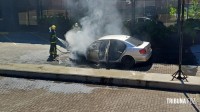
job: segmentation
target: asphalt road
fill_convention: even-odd
[[[164,91],[140,89],[133,88],[119,87],[106,86],[88,85],[76,83],[58,82],[53,81],[33,80],[13,78],[4,77],[0,77],[0,111],[3,112],[136,112],[134,111],[141,112],[188,112],[199,112],[200,104],[200,94],[194,93],[185,93],[168,91]],[[183,103],[171,102],[170,98],[171,99],[189,99],[193,101],[189,103]]]
[[[82,61],[72,61],[69,59],[70,55],[70,53],[66,53],[67,50],[65,48],[61,47],[63,45],[61,44],[58,45],[58,53],[60,56],[58,57],[58,61],[50,62],[47,61],[49,54],[49,39],[48,35],[40,34],[33,32],[19,32],[17,33],[10,33],[0,34],[0,63],[24,63],[29,64],[27,63],[36,64],[50,64],[64,66],[71,66],[87,68],[93,68],[97,69],[101,68],[102,69],[106,69],[106,66],[99,66],[96,64],[87,62],[86,60]],[[178,69],[178,66],[173,64],[169,64],[155,63],[156,62],[150,63],[149,62],[145,63],[139,64],[135,66],[130,70],[137,71],[147,72],[154,73],[160,73],[171,74],[175,73]],[[198,66],[193,66],[185,65],[187,66],[183,66],[183,70],[186,75],[199,76],[200,76],[200,67]],[[109,69],[121,69],[118,65],[114,65]]]
[[[5,112],[24,112],[43,111],[41,112],[50,111],[54,112],[59,111],[73,112],[104,111],[102,112],[113,111],[119,112],[126,111],[142,111],[153,111],[151,112],[160,111],[177,111],[186,112],[199,111],[200,95],[195,93],[183,93],[166,91],[162,91],[139,89],[130,88],[114,87],[91,85],[78,84],[74,83],[61,82],[34,80],[20,79],[14,78],[0,77],[0,111]],[[49,44],[47,36],[38,35],[35,33],[14,33],[10,34],[0,34],[0,63],[15,63],[48,64],[52,64],[60,66],[66,66],[87,67],[106,69],[105,66],[99,66],[95,64],[84,61],[82,62],[78,62],[70,61],[69,57],[69,53],[63,53],[58,50],[59,56],[58,61],[50,62],[47,61],[49,54]],[[143,63],[145,64],[140,64],[134,67],[132,70],[147,72],[164,73],[173,73],[179,68],[175,65],[170,64],[148,63]],[[195,104],[175,104],[168,101],[170,99],[177,99],[180,98],[186,99],[191,98],[195,99]],[[186,66],[186,72],[188,68],[192,69],[191,75],[196,75],[200,74],[198,70],[200,67]],[[66,52],[64,48],[58,46],[59,50]],[[115,66],[114,65],[112,69],[121,69]]]

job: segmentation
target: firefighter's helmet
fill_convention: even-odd
[[[75,23],[75,27],[79,27],[78,23]]]
[[[56,28],[55,24],[54,26],[53,24],[51,27],[52,30],[55,30]]]

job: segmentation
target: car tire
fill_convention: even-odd
[[[122,65],[122,68],[125,69],[130,69],[134,66],[135,62],[135,61],[132,57],[128,56],[124,56],[126,57],[123,57],[121,61]]]

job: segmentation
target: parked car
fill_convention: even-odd
[[[143,23],[147,21],[154,21],[150,18],[146,17],[137,17],[135,20],[136,23]]]
[[[124,66],[128,67],[132,67],[134,64],[142,62],[145,62],[149,60],[152,54],[151,44],[148,42],[142,41],[136,38],[126,35],[107,35],[109,36],[105,36],[92,43],[87,49],[86,54],[86,59],[93,62],[104,63],[120,63]]]

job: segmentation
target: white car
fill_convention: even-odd
[[[152,54],[151,44],[148,42],[142,41],[133,37],[126,35],[107,35],[109,36],[105,36],[92,43],[88,48],[86,52],[86,59],[93,62],[104,63],[122,63],[124,67],[125,66],[128,67],[132,67],[134,64],[142,62],[145,62],[149,60]]]

